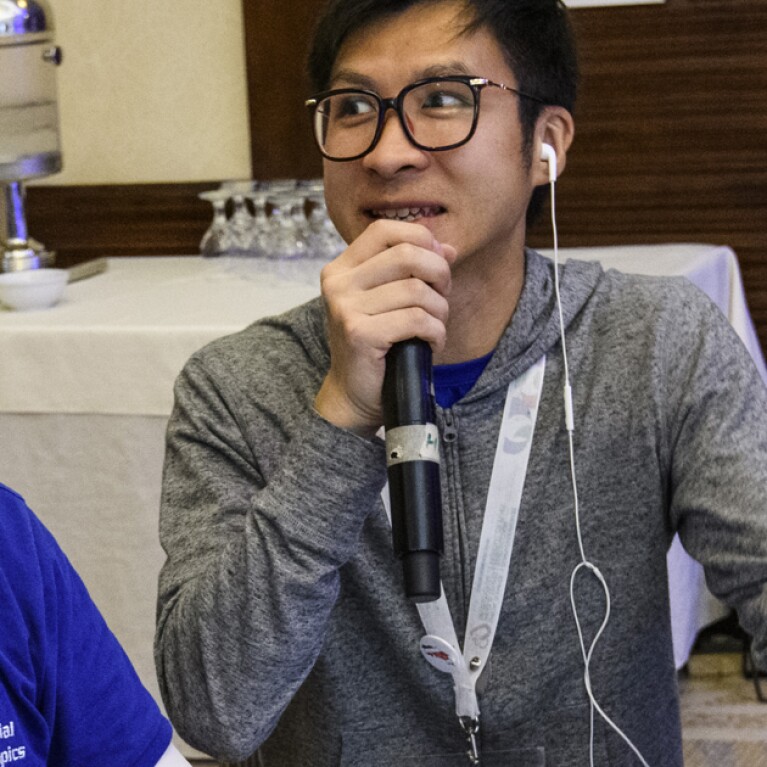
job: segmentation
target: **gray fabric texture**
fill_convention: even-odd
[[[384,444],[337,429],[314,412],[311,405],[330,362],[319,299],[208,345],[192,357],[177,381],[175,409],[169,424],[160,531],[168,559],[161,573],[155,653],[161,689],[172,722],[188,743],[223,760],[241,760],[259,748],[263,765],[466,765],[465,743],[455,717],[451,679],[427,665],[417,647],[423,631],[415,607],[402,595],[402,576],[379,495],[386,478]],[[767,394],[748,354],[717,308],[686,280],[630,276],[572,260],[561,268],[561,288],[574,401],[576,462],[585,553],[602,570],[611,591],[611,618],[592,660],[592,687],[601,706],[655,767],[682,765],[679,713],[670,632],[666,553],[674,531],[705,568],[712,591],[737,609],[763,663],[767,658],[767,423]],[[563,408],[563,372],[551,261],[527,250],[525,285],[517,309],[493,357],[475,387],[448,411],[439,410],[445,538],[442,577],[458,635],[463,637],[485,500],[507,385],[546,352],[546,372],[503,609],[489,663],[480,681],[483,765],[588,765],[589,707],[583,683],[583,665],[569,598],[570,575],[579,560]],[[577,579],[577,600],[587,640],[594,635],[604,615],[604,597],[596,581],[586,574]],[[597,718],[594,755],[598,765],[638,765],[627,745]]]

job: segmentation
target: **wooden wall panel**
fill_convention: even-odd
[[[286,3],[276,3],[272,0],[243,0],[252,154],[253,177],[261,179],[288,178],[315,178],[321,175],[321,159],[311,136],[309,118],[303,102],[311,92],[305,66],[308,47],[315,21],[324,0],[292,0]]]
[[[767,344],[767,73],[767,2],[761,1],[671,0],[665,5],[606,10],[583,10],[572,14],[578,34],[583,80],[576,120],[576,139],[559,190],[560,232],[562,245],[591,245],[637,242],[696,241],[728,244],[738,252],[751,310],[765,348]],[[546,226],[537,228],[533,240],[547,241]]]
[[[213,217],[211,204],[197,199],[198,192],[216,187],[218,182],[205,183],[81,186],[38,186],[27,189],[27,216],[30,235],[56,251],[56,266],[65,266],[100,256],[147,255],[190,255],[198,253],[199,241]]]

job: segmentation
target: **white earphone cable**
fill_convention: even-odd
[[[602,720],[622,738],[638,758],[644,767],[650,766],[626,734],[615,724],[599,705],[593,693],[590,675],[590,664],[594,650],[608,623],[610,615],[610,593],[606,581],[598,567],[588,560],[585,553],[582,536],[575,464],[573,432],[575,427],[564,324],[559,282],[559,253],[556,208],[555,177],[550,182],[550,202],[554,257],[554,285],[561,341],[565,382],[563,390],[566,426],[568,434],[569,459],[576,531],[581,561],[572,571],[570,582],[570,600],[584,663],[584,684],[590,703],[590,739],[589,746],[590,766],[594,767],[594,710],[598,713]],[[575,581],[578,574],[583,569],[588,571],[599,581],[605,596],[605,614],[602,622],[587,651],[577,608],[575,597]]]

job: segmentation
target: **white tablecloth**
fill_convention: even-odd
[[[195,257],[175,258],[110,258],[107,273],[68,286],[62,303],[46,311],[24,313],[0,312],[0,480],[20,491],[61,543],[150,691],[160,700],[152,660],[156,582],[163,556],[156,536],[166,420],[172,405],[172,384],[188,355],[216,337],[239,330],[257,318],[289,308],[318,294],[316,283],[283,280],[272,272],[244,274],[241,266]],[[730,248],[701,245],[673,245],[563,250],[561,256],[601,260],[606,266],[632,272],[685,275],[709,294],[731,320],[767,377],[745,303],[737,261]],[[678,666],[685,661],[698,628],[720,615],[722,610],[706,593],[699,568],[678,546],[669,555],[675,655]],[[193,757],[194,751],[182,745],[184,753]]]
[[[172,382],[191,353],[218,336],[238,331],[257,318],[278,313],[318,294],[317,283],[280,280],[273,268],[260,276],[253,270],[245,271],[238,259],[208,260],[196,257],[109,258],[106,273],[67,286],[63,300],[53,309],[34,312],[0,311],[0,352],[5,363],[0,367],[0,412],[35,413],[84,413],[168,416],[172,405]]]

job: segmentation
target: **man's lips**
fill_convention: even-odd
[[[430,218],[441,214],[445,212],[445,208],[438,205],[425,205],[421,206],[415,205],[412,206],[405,205],[394,207],[370,208],[365,211],[367,215],[374,219],[382,219],[404,221],[414,221],[423,218]]]

